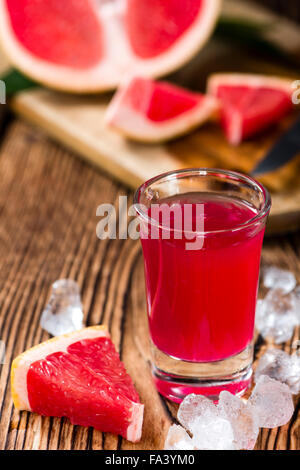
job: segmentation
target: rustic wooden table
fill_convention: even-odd
[[[175,421],[177,406],[159,396],[152,383],[147,359],[138,348],[134,340],[133,316],[145,315],[144,286],[141,250],[138,241],[126,240],[110,240],[100,241],[96,236],[96,209],[99,204],[105,202],[117,203],[118,196],[126,194],[132,198],[132,193],[97,170],[82,162],[72,154],[46,137],[42,132],[17,119],[8,116],[2,120],[0,147],[0,306],[0,338],[6,346],[5,361],[1,367],[0,388],[1,415],[0,420],[0,449],[161,449],[170,423]],[[142,441],[134,445],[116,436],[77,426],[73,426],[65,419],[45,418],[31,413],[15,411],[12,403],[9,380],[11,360],[24,350],[48,338],[48,334],[39,327],[39,318],[48,298],[52,281],[62,277],[69,277],[78,281],[82,293],[86,324],[93,325],[102,322],[108,325],[114,342],[145,404],[145,416]],[[264,241],[263,261],[285,266],[296,274],[300,283],[300,233]],[[291,422],[282,428],[261,431],[257,443],[256,449],[300,449],[300,422],[299,403],[295,396],[295,412]],[[289,352],[297,347],[298,329],[290,342],[281,347]],[[256,343],[256,359],[261,355],[268,345],[259,338]]]

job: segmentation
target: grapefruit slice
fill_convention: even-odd
[[[217,74],[210,77],[208,84],[208,93],[220,100],[221,106],[221,120],[223,129],[228,140],[231,144],[236,145],[240,144],[244,140],[252,136],[276,123],[288,113],[293,108],[291,93],[292,95],[292,81],[276,77],[258,75],[240,74]]]
[[[133,442],[140,440],[143,420],[143,406],[140,401],[131,379],[117,353],[106,329],[102,326],[95,326],[53,338],[30,349],[19,356],[13,361],[11,374],[12,386],[12,398],[17,409],[31,411],[47,416],[68,417],[73,424],[85,426],[91,426],[101,431],[119,434]]]
[[[156,142],[165,141],[186,133],[204,122],[216,112],[218,108],[218,103],[215,98],[197,93],[193,93],[182,88],[165,82],[159,82],[143,78],[132,78],[123,85],[115,94],[107,110],[106,121],[109,125],[128,137],[135,140],[147,142]]]
[[[32,78],[54,88],[77,92],[92,92],[115,88],[129,70],[136,75],[159,76],[167,73],[179,67],[189,60],[206,42],[213,30],[220,10],[221,0],[69,0],[65,2],[58,0],[0,0],[0,38],[4,50],[14,65]]]

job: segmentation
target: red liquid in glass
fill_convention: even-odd
[[[175,239],[174,230],[169,231],[170,239],[162,239],[162,231],[159,239],[143,239],[150,225],[141,230],[144,256],[149,324],[152,341],[157,348],[168,355],[181,360],[196,362],[220,361],[244,350],[253,338],[255,310],[259,272],[260,257],[264,228],[258,224],[234,230],[254,217],[257,213],[253,207],[240,200],[207,193],[190,193],[166,199],[160,203],[175,204],[192,204],[191,222],[195,227],[196,219],[196,204],[203,204],[204,232],[203,247],[199,250],[186,250],[187,239],[183,235],[181,240]],[[219,230],[228,230],[222,233],[206,233]],[[150,206],[149,215],[153,217]],[[171,218],[171,228],[174,222]]]

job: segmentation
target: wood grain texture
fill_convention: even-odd
[[[75,158],[72,154],[49,140],[42,132],[19,121],[8,122],[1,140],[0,153],[0,336],[6,347],[5,362],[0,368],[0,449],[161,449],[169,426],[176,418],[177,406],[160,397],[151,381],[147,341],[144,333],[145,303],[142,257],[139,242],[131,240],[99,240],[96,236],[96,207],[105,201],[117,204],[119,195],[127,195],[132,199],[132,193],[88,165]],[[39,318],[49,296],[52,282],[60,277],[71,277],[80,284],[87,326],[102,322],[108,325],[113,340],[138,390],[145,407],[145,416],[142,441],[134,445],[117,436],[69,424],[67,419],[49,418],[26,412],[19,412],[14,409],[11,397],[9,380],[11,360],[24,350],[50,337],[39,327]],[[280,265],[293,271],[300,283],[300,233],[287,237],[267,239],[264,246],[263,262]],[[282,428],[262,431],[257,442],[257,449],[300,449],[300,422],[298,397],[295,397],[296,410],[291,422]],[[299,335],[298,329],[290,342],[281,347],[289,352],[296,348]],[[268,345],[258,337],[256,352],[256,359],[262,354]]]

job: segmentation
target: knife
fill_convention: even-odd
[[[274,171],[287,163],[300,152],[300,119],[298,119],[292,126],[289,130],[285,132],[267,154],[254,168],[251,173],[252,176],[258,176],[268,172]]]

